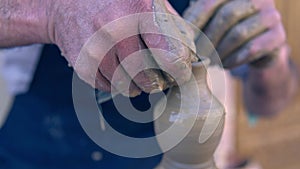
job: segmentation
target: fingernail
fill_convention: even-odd
[[[151,91],[150,90],[151,94],[153,92],[157,92],[155,93],[160,92],[166,89],[167,87],[165,80],[161,78],[157,78],[153,83],[152,87],[153,85],[153,87]]]
[[[165,73],[164,74],[166,81],[166,82],[168,86],[172,86],[176,84],[175,79],[174,81],[174,77],[173,79],[169,74]]]
[[[135,97],[140,95],[141,93],[141,91],[133,91],[132,93],[131,91],[129,97]]]

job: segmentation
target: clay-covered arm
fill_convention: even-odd
[[[25,45],[35,43],[46,43],[50,42],[47,37],[47,17],[49,6],[47,1],[35,0],[0,0],[0,47],[8,47],[21,45]]]
[[[285,108],[291,99],[296,93],[299,78],[297,68],[295,64],[294,64],[289,57],[289,49],[286,44],[278,50],[275,54],[278,55],[273,58],[274,59],[269,65],[265,67],[249,66],[247,74],[243,81],[244,81],[243,90],[245,105],[248,112],[255,115],[264,116],[271,116],[282,111],[283,108]]]

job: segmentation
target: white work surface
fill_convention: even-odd
[[[3,123],[7,116],[7,113],[11,103],[11,97],[9,95],[7,89],[6,91],[6,86],[0,73],[0,128],[2,127]],[[2,62],[0,57],[0,69],[1,71]]]

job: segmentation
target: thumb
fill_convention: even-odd
[[[153,0],[152,11],[143,16],[140,21],[139,28],[140,33],[143,40],[145,44],[150,51],[154,60],[160,68],[164,71],[164,75],[167,81],[171,85],[182,84],[190,79],[191,73],[191,63],[197,60],[193,53],[195,50],[195,46],[192,37],[188,35],[189,31],[183,19],[177,15],[175,11],[171,6],[166,0]]]

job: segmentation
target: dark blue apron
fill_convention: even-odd
[[[72,97],[72,78],[73,70],[67,67],[67,63],[56,46],[52,45],[46,45],[43,50],[42,55],[29,91],[25,94],[16,96],[15,100],[7,120],[0,132],[0,169],[138,169],[152,169],[161,161],[161,155],[149,158],[137,159],[124,158],[107,152],[90,140],[81,127],[76,116],[73,106]],[[102,109],[105,117],[115,129],[127,135],[135,137],[146,137],[154,135],[153,127],[153,123],[143,124],[136,124],[128,121],[119,114],[111,101],[102,104]],[[133,104],[140,109],[147,109],[148,96],[144,94],[132,100]],[[183,11],[189,3],[186,1],[171,0],[173,4],[179,12]]]

